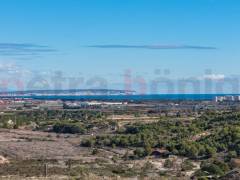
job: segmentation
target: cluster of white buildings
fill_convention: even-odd
[[[238,102],[239,101],[240,103],[240,96],[238,95],[227,95],[225,96],[216,96],[215,98],[215,102]]]
[[[66,105],[70,107],[76,107],[91,106],[115,106],[122,105],[126,105],[129,103],[125,102],[110,102],[94,101],[82,101],[84,102],[78,101],[73,102],[67,101],[69,102],[65,102]]]

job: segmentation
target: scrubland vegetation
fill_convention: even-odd
[[[236,111],[208,111],[197,117],[186,118],[159,116],[159,118],[154,117],[154,121],[145,122],[147,121],[138,117],[147,117],[149,115],[138,113],[134,120],[111,120],[112,114],[108,112],[80,110],[67,110],[59,111],[55,111],[45,111],[7,112],[0,115],[0,125],[2,129],[8,129],[15,134],[12,138],[17,138],[13,145],[21,149],[23,147],[20,143],[33,143],[32,148],[39,142],[39,149],[46,146],[46,153],[49,149],[48,158],[41,158],[41,150],[32,150],[28,159],[21,158],[21,160],[15,158],[14,151],[5,152],[0,149],[4,156],[10,159],[10,163],[1,165],[2,170],[1,175],[13,174],[18,171],[18,174],[30,176],[44,176],[44,161],[49,163],[48,175],[58,175],[76,177],[80,177],[92,175],[99,177],[105,176],[110,177],[134,177],[138,176],[147,177],[165,178],[208,179],[214,179],[222,177],[232,170],[240,167],[240,113]],[[19,136],[23,132],[17,130],[25,130],[29,133],[34,132],[40,132],[44,134],[32,134],[31,138],[27,134]],[[34,152],[40,153],[38,157],[34,159]],[[70,160],[73,162],[70,167],[66,164]],[[72,169],[68,175],[68,168]],[[64,166],[59,164],[64,161]],[[64,148],[59,150],[56,148]],[[87,161],[83,161],[86,157]]]

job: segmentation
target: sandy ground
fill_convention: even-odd
[[[84,160],[84,154],[89,154],[89,150],[85,148],[79,146],[81,139],[85,136],[67,135],[63,135],[57,136],[57,134],[25,130],[6,130],[0,129],[0,154],[11,158],[30,159],[38,158],[57,159],[68,159],[66,158],[74,159],[78,159],[81,157],[82,160]]]

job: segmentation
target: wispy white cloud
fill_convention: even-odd
[[[207,74],[209,75],[205,75],[199,79],[201,79],[215,80],[223,80],[227,77],[223,74]]]
[[[47,46],[35,44],[23,43],[0,43],[0,56],[18,56],[16,57],[23,56],[38,56],[43,54],[48,53],[56,52],[56,50],[51,48]]]
[[[32,73],[31,71],[16,65],[16,64],[11,63],[5,64],[7,63],[1,63],[0,66],[0,74],[3,75],[7,76],[9,75],[19,77],[17,76],[28,75]]]
[[[208,46],[189,45],[118,45],[114,44],[116,45],[93,45],[87,46],[85,47],[92,48],[102,48],[109,49],[113,48],[118,49],[157,49],[155,50],[160,49],[158,50],[165,49],[190,49],[207,50],[213,50],[217,49],[216,47]]]

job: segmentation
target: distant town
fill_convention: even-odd
[[[8,93],[7,97],[6,94],[1,94],[0,99],[0,110],[4,111],[13,110],[19,111],[20,110],[24,111],[27,110],[52,110],[75,109],[86,109],[119,108],[117,109],[126,108],[132,108],[132,109],[141,107],[142,110],[150,109],[156,111],[167,111],[171,114],[175,114],[186,111],[198,111],[211,109],[218,110],[230,109],[235,108],[240,109],[240,95],[231,95],[215,96],[210,100],[187,100],[183,99],[167,100],[148,100],[125,98],[124,100],[120,99],[114,99],[115,96],[111,96],[114,98],[104,99],[93,99],[89,98],[84,98],[83,94],[87,93],[89,96],[89,91],[96,96],[105,94],[110,94],[109,97],[112,95],[129,95],[129,93],[134,93],[134,91],[108,90],[71,90],[57,91],[57,95],[55,94],[53,95],[53,91],[38,91],[14,92],[14,94]],[[78,96],[74,93],[77,92],[83,97],[79,99],[74,99],[74,97],[69,99],[64,97]],[[43,98],[51,95],[55,96],[53,99]],[[65,93],[63,92],[71,92],[69,93]]]
[[[224,96],[216,96],[215,99],[216,102],[240,102],[240,95],[228,95]]]

